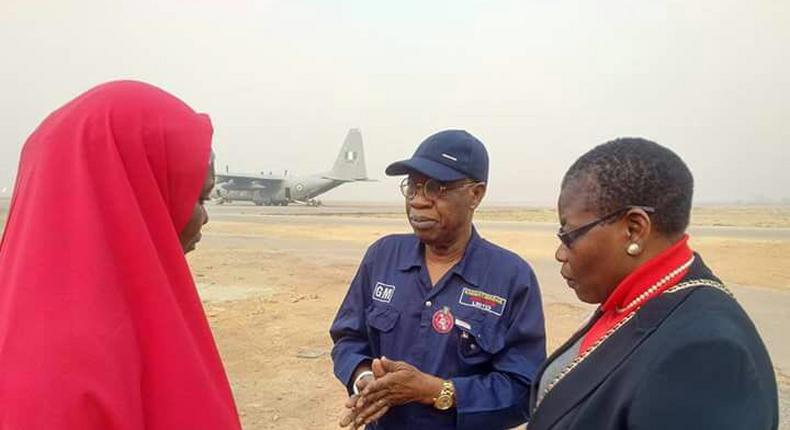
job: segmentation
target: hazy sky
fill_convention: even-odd
[[[488,201],[554,204],[560,178],[573,160],[594,145],[619,136],[644,136],[675,149],[695,173],[697,202],[790,198],[790,50],[790,2],[776,0],[636,1],[632,0],[406,1],[199,1],[189,0],[71,1],[1,0],[0,9],[0,189],[12,186],[21,144],[44,116],[87,88],[107,80],[130,78],[148,81],[171,92],[213,118],[218,165],[239,171],[288,170],[304,174],[329,170],[348,128],[362,129],[369,174],[381,182],[346,185],[322,197],[327,200],[398,200],[397,180],[383,175],[387,163],[409,156],[424,137],[443,128],[465,128],[486,143],[492,160]]]

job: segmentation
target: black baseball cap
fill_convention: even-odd
[[[413,172],[417,172],[434,179],[444,182],[448,182],[468,178],[478,181],[486,182],[488,178],[488,167],[489,161],[487,152],[482,142],[469,133],[463,130],[445,130],[434,134],[425,139],[419,146],[411,158],[393,163],[386,168],[385,173],[390,176],[404,175]]]

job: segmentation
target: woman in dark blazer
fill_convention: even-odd
[[[562,264],[561,273],[581,301],[600,305],[588,322],[547,360],[539,371],[531,393],[529,430],[560,429],[776,429],[778,425],[777,390],[773,367],[755,327],[730,292],[688,245],[685,230],[689,222],[693,185],[691,171],[673,151],[645,139],[627,138],[602,144],[580,157],[564,176],[558,206],[561,225],[556,259]]]

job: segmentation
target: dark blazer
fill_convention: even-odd
[[[536,407],[538,383],[533,384],[530,403],[531,418],[527,428],[532,430],[587,429],[680,429],[749,430],[778,429],[778,404],[775,374],[766,349],[750,319],[736,301],[720,287],[720,282],[697,256],[688,273],[675,288],[647,302],[634,316],[555,385]],[[553,354],[539,370],[535,381],[540,380],[547,364],[589,330],[592,320]]]

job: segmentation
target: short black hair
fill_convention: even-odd
[[[562,183],[563,190],[567,184],[581,180],[587,181],[579,184],[588,188],[587,207],[601,216],[629,205],[638,205],[655,207],[655,214],[651,215],[651,219],[657,231],[665,235],[673,235],[683,233],[689,224],[693,187],[693,178],[691,172],[679,156],[669,149],[649,140],[638,138],[618,138],[595,147],[576,160],[564,176]]]

